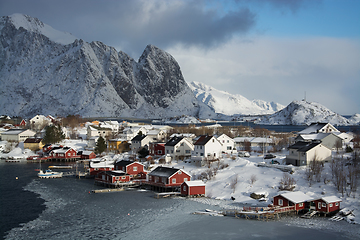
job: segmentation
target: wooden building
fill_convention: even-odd
[[[315,210],[321,213],[327,214],[339,211],[340,209],[340,203],[342,200],[335,196],[330,196],[326,197],[323,197],[319,199],[314,200],[312,205],[315,207]]]
[[[313,199],[309,196],[300,191],[296,191],[294,192],[288,192],[280,194],[276,196],[274,196],[273,201],[273,205],[277,207],[293,207],[293,210],[297,212],[304,210],[306,205],[310,203]]]
[[[41,149],[44,145],[42,141],[42,138],[27,138],[24,142],[24,147],[25,149],[29,149],[33,151],[37,151]]]
[[[191,175],[181,169],[165,167],[160,166],[149,173],[148,172],[147,179],[147,184],[153,187],[154,190],[163,191],[173,191],[181,186],[182,183],[186,181],[190,181],[191,179]]]
[[[181,184],[181,195],[184,196],[205,196],[205,183],[201,180],[197,180],[193,181],[186,181]]]
[[[131,179],[135,178],[138,179],[146,179],[146,173],[144,170],[144,165],[138,162],[129,161],[123,160],[122,160],[114,163],[114,169],[123,171],[127,174],[131,176]]]
[[[95,181],[98,185],[99,184],[106,186],[113,186],[113,187],[120,184],[121,183],[130,182],[131,180],[131,176],[123,171],[117,170],[118,171],[113,170],[115,171],[102,171],[98,173],[97,174],[95,177]]]

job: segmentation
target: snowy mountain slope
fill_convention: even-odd
[[[9,17],[0,17],[0,86],[0,114],[27,116],[32,116],[39,113],[57,115],[79,114],[83,116],[164,117],[180,115],[188,115],[197,116],[200,111],[199,105],[191,90],[184,80],[179,66],[173,57],[155,46],[148,45],[138,62],[133,59],[123,52],[118,52],[113,48],[99,42],[88,43],[82,40],[76,39],[72,42],[55,40],[62,34],[54,34],[54,30],[37,19],[24,15],[15,14]],[[65,34],[61,36],[70,36]]]
[[[302,125],[306,124],[308,125],[314,122],[328,122],[334,125],[349,125],[350,121],[338,114],[330,110],[319,103],[302,101],[293,101],[286,107],[280,111],[268,116],[264,116],[258,123],[263,124],[268,124],[291,125]]]
[[[350,123],[354,124],[355,125],[360,125],[360,114],[356,113],[358,114],[355,114],[349,118]]]
[[[233,95],[229,93],[222,91],[218,90],[214,88],[198,82],[191,82],[189,85],[198,101],[202,102],[210,107],[214,112],[223,114],[227,115],[242,114],[247,115],[266,114],[270,114],[283,108],[284,106],[272,102],[270,103],[261,100],[257,100],[251,101],[244,97],[240,95]]]
[[[62,44],[66,45],[67,44],[73,43],[77,38],[69,33],[59,31],[46,24],[45,24],[36,18],[33,18],[29,16],[17,13],[7,17],[3,17],[8,21],[9,21],[14,25],[17,30],[21,27],[31,32],[35,32],[43,35],[47,37],[52,41]],[[1,31],[1,26],[0,29]]]

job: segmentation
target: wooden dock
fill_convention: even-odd
[[[269,207],[243,207],[243,209],[237,210],[233,209],[227,210],[223,210],[222,214],[225,216],[232,216],[238,218],[252,219],[263,220],[275,219],[279,219],[281,214],[289,214],[296,213],[295,208],[292,206],[288,207],[283,207],[279,208]]]
[[[91,193],[103,193],[114,192],[118,192],[123,191],[126,189],[124,188],[110,188],[106,189],[102,189],[92,190]]]
[[[163,192],[161,193],[155,193],[154,197],[157,198],[164,198],[173,196],[177,196],[181,195],[181,192]]]

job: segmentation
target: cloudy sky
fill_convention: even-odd
[[[352,0],[198,0],[106,0],[102,1],[88,0],[0,0],[0,16],[22,13],[37,18],[56,29],[68,32],[87,41],[101,41],[138,59],[147,44],[152,44],[170,53],[180,64],[186,82],[198,81],[233,94],[239,94],[249,99],[259,99],[276,102],[286,105],[295,100],[302,100],[306,93],[306,100],[320,103],[338,113],[350,115],[360,112],[360,0]]]

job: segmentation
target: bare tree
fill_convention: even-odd
[[[237,182],[238,184],[238,175],[236,174],[234,178],[233,178],[231,182],[230,187],[233,191],[233,193],[235,193]]]
[[[250,183],[253,185],[257,180],[257,179],[256,175],[252,174],[254,175],[251,175],[250,179]]]
[[[289,173],[284,173],[282,178],[279,183],[280,185],[279,184],[279,189],[282,190],[293,191],[293,190],[295,187],[296,182],[294,178],[293,179]]]

